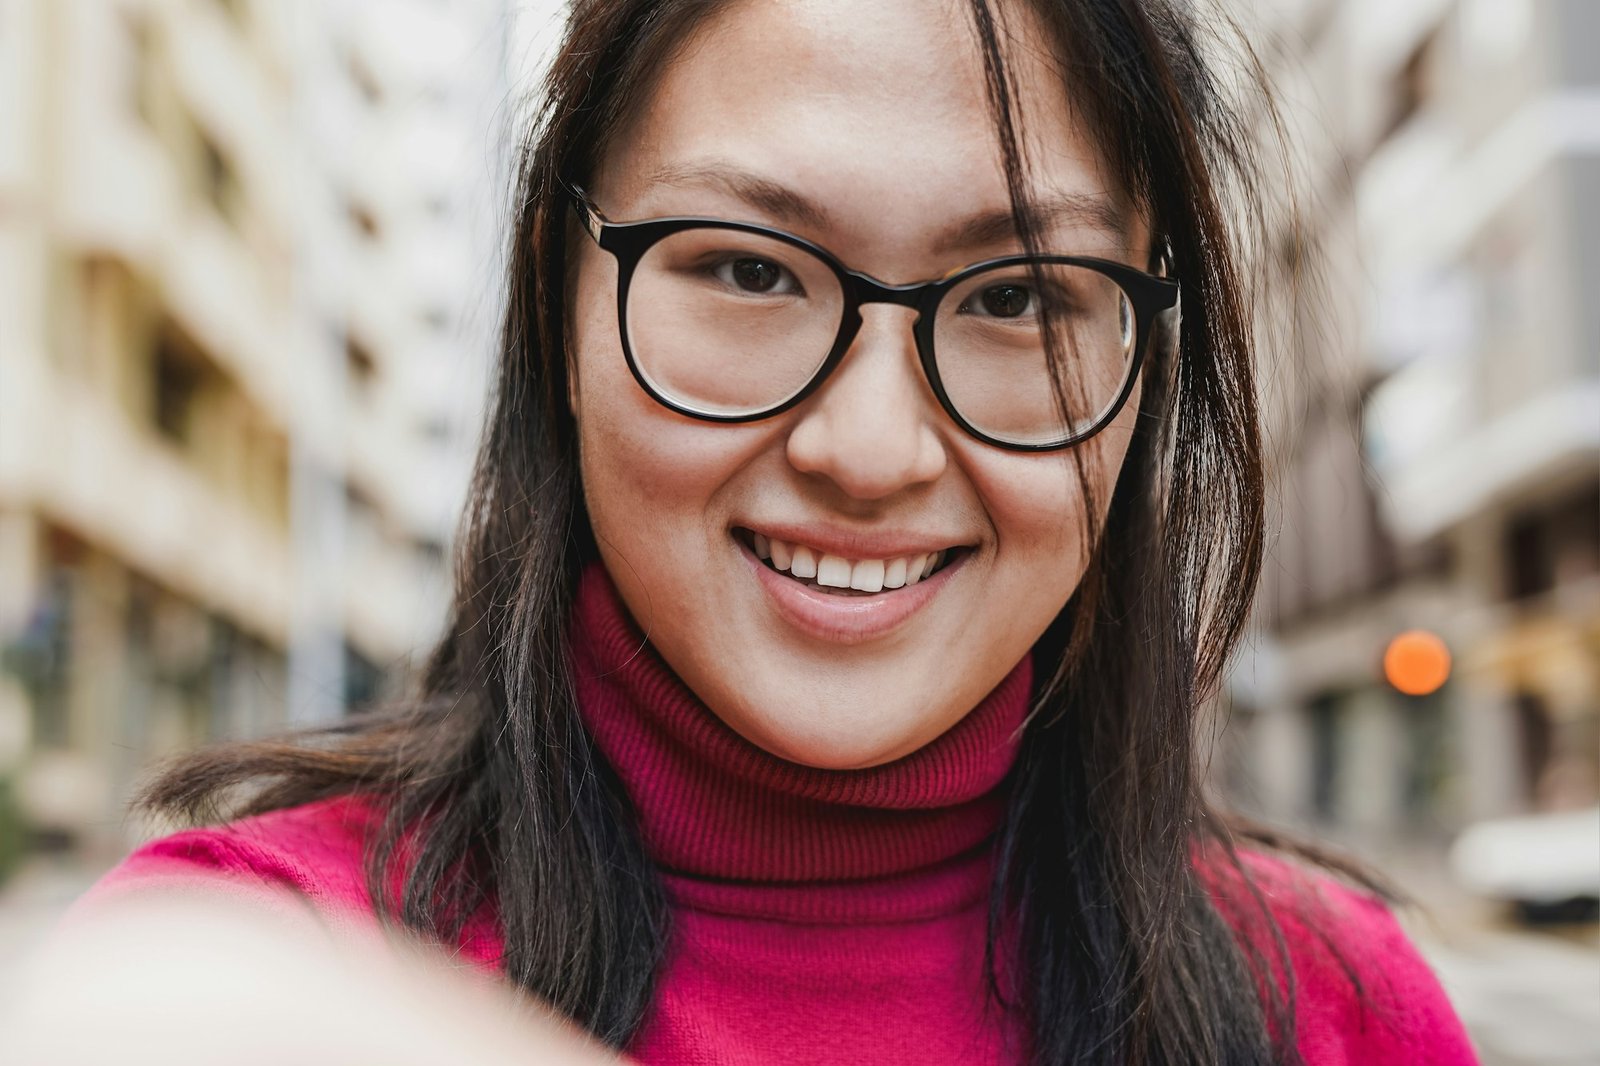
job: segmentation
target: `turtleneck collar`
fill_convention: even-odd
[[[984,898],[992,868],[992,839],[1003,813],[1005,780],[1016,759],[1033,674],[1028,654],[964,719],[928,745],[891,763],[860,770],[819,769],[788,761],[751,743],[719,719],[672,671],[634,622],[602,562],[592,561],[581,576],[574,604],[572,642],[580,713],[599,750],[618,773],[635,807],[645,845],[678,903],[722,913],[798,921],[901,921],[957,911]]]

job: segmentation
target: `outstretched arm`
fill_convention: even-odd
[[[270,914],[223,893],[200,890],[183,894],[132,893],[77,916],[32,963],[19,1001],[0,1008],[0,1061],[39,1066],[99,1066],[104,1063],[249,1064],[381,1062],[395,1066],[550,1064],[554,1066],[616,1066],[624,1061],[567,1023],[428,947],[336,932],[308,911],[296,919],[292,905]]]

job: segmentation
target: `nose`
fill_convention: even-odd
[[[825,476],[851,497],[869,500],[882,499],[910,486],[936,480],[946,467],[947,453],[933,422],[942,412],[922,373],[912,329],[915,311],[881,304],[862,308],[862,324],[845,356],[822,386],[796,409],[797,419],[787,438],[787,459],[797,471]]]

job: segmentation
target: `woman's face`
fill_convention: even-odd
[[[579,426],[583,486],[600,553],[630,612],[678,675],[730,728],[776,756],[824,769],[865,768],[906,756],[951,728],[1009,673],[1066,603],[1085,570],[1085,491],[1070,453],[1007,451],[969,437],[942,409],[920,368],[910,308],[866,304],[855,343],[823,386],[796,407],[766,420],[739,424],[693,420],[656,403],[629,375],[617,328],[615,259],[583,237],[576,268],[572,407]],[[767,0],[733,5],[710,20],[664,72],[638,117],[615,138],[589,190],[603,212],[618,222],[668,215],[702,215],[761,223],[796,232],[833,251],[846,265],[893,284],[926,280],[979,260],[1021,251],[1017,238],[992,232],[951,245],[946,236],[972,217],[1008,213],[1009,203],[977,45],[962,4],[943,0],[872,5],[845,0]],[[1048,228],[1045,251],[1103,256],[1142,267],[1148,262],[1149,234],[1105,176],[1099,154],[1075,115],[1041,36],[1027,23],[1031,39],[1008,55],[1018,83],[1034,193],[1107,197],[1127,223],[1112,233],[1080,217],[1065,217]],[[918,584],[858,597],[815,591],[758,561],[745,530],[864,562],[959,546],[955,564]],[[1093,486],[1098,528],[1130,439],[1139,398],[1137,387],[1114,423],[1077,449]],[[799,200],[816,208],[809,220],[779,209]]]

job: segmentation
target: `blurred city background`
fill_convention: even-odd
[[[563,7],[546,0],[0,0],[0,997],[19,957],[75,895],[149,830],[122,813],[138,776],[161,756],[199,743],[333,718],[402,681],[440,630],[453,532],[477,435],[500,309],[509,164]],[[1300,328],[1263,331],[1261,386],[1270,434],[1271,546],[1252,633],[1218,702],[1210,788],[1243,811],[1316,834],[1375,862],[1428,906],[1408,921],[1490,1064],[1600,1063],[1600,229],[1600,3],[1595,0],[1238,0],[1284,100],[1303,176],[1305,227],[1273,237],[1278,264],[1321,263],[1322,278],[1285,312]]]

